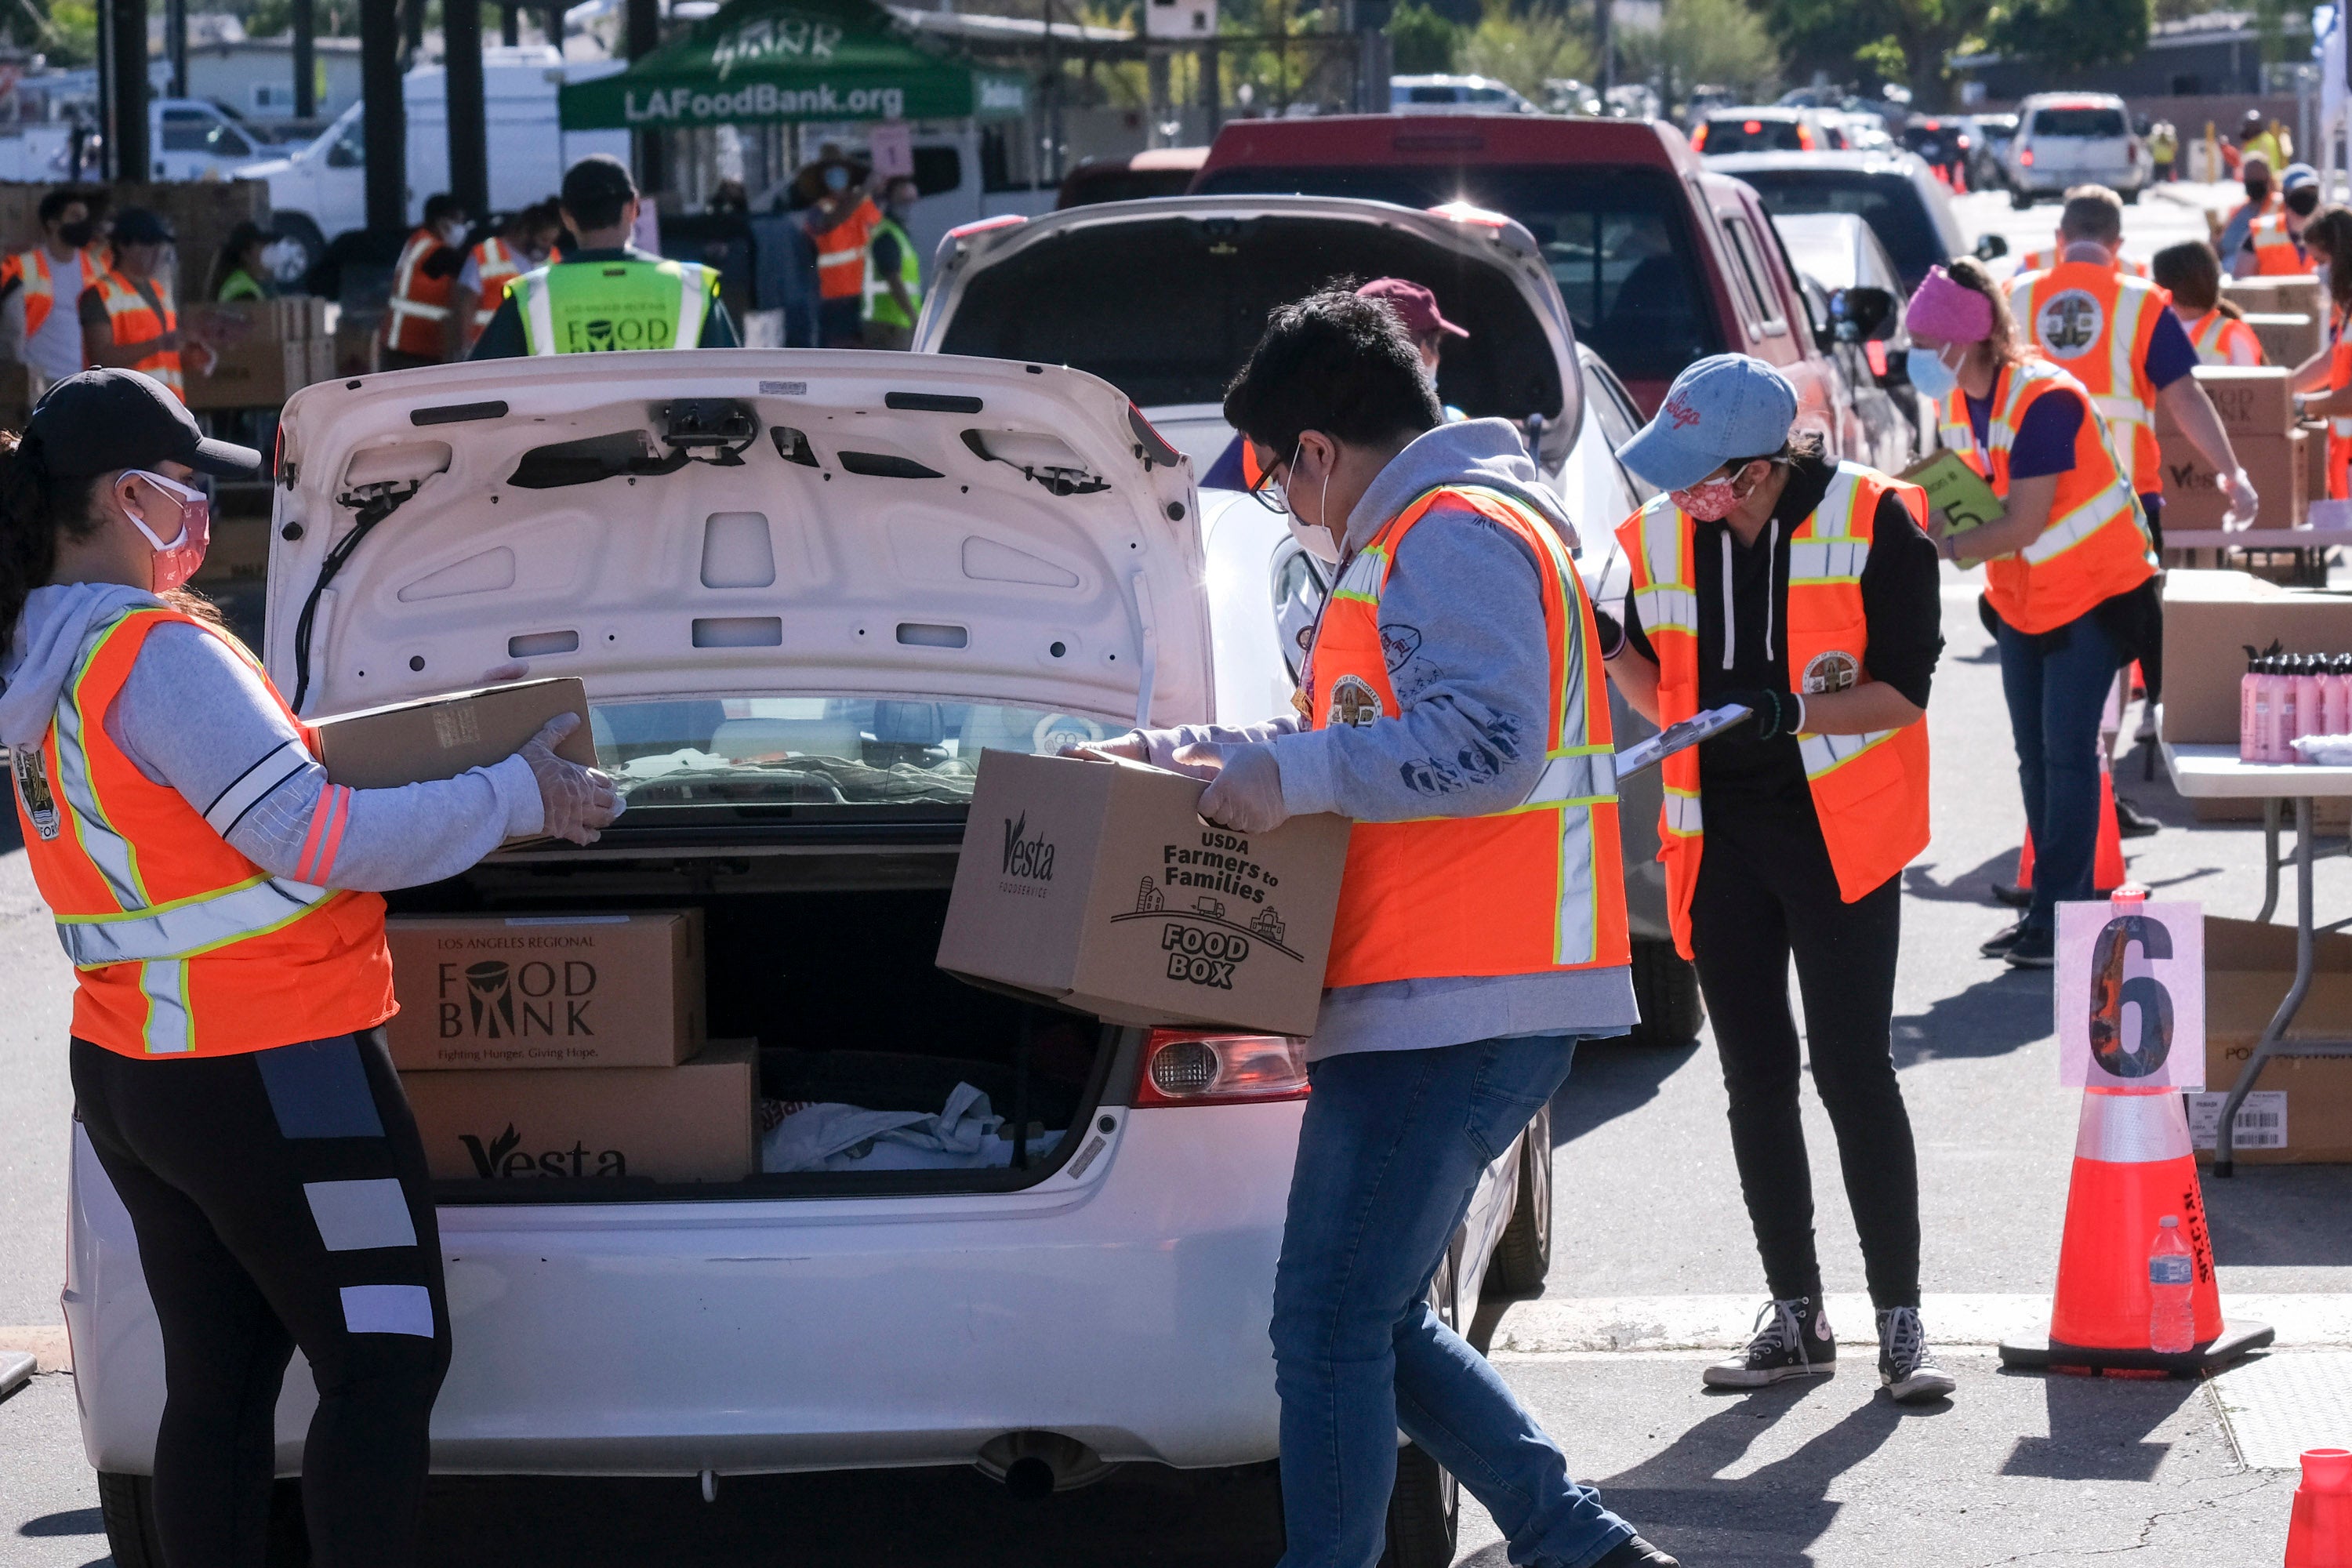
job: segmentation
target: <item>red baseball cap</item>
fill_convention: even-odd
[[[1382,300],[1396,313],[1408,333],[1418,340],[1439,332],[1465,339],[1471,335],[1467,331],[1442,317],[1433,292],[1426,287],[1398,278],[1381,278],[1364,284],[1356,291],[1360,297]]]

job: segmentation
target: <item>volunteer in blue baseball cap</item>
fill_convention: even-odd
[[[1880,1378],[1898,1401],[1939,1400],[1955,1388],[1929,1349],[1918,1312],[1920,1235],[1914,1144],[1890,1053],[1901,871],[1928,841],[1926,701],[1941,644],[1937,550],[1923,531],[1924,492],[1878,471],[1826,458],[1819,433],[1793,430],[1800,401],[1787,378],[1755,358],[1724,354],[1696,362],[1675,381],[1655,418],[1621,449],[1627,468],[1664,490],[1617,531],[1632,575],[1622,623],[1597,616],[1612,677],[1634,710],[1664,727],[1735,703],[1753,718],[1664,760],[1660,838],[1675,942],[1695,963],[1723,1063],[1734,1152],[1771,1298],[1745,1352],[1706,1369],[1707,1385],[1749,1389],[1834,1371],[1836,1342],[1825,1312],[1799,1100],[1800,1047],[1786,985],[1792,955],[1803,994],[1813,1078],[1832,1119],[1877,1317]]]

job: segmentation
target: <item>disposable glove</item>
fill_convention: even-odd
[[[540,789],[543,811],[543,832],[583,847],[597,842],[601,829],[621,816],[625,805],[609,776],[598,770],[575,763],[557,755],[553,748],[580,726],[577,713],[562,713],[551,719],[517,752],[526,761]]]
[[[1756,743],[1801,731],[1804,713],[1802,700],[1790,693],[1761,689],[1718,692],[1706,705],[1712,709],[1735,704],[1749,709],[1749,720],[1721,732],[1718,739],[1734,743]]]
[[[2259,499],[2244,469],[2241,468],[2228,474],[2217,476],[2218,487],[2229,503],[2229,510],[2224,521],[2224,528],[2243,528],[2251,526],[2258,515]]]
[[[1271,746],[1261,743],[1236,744],[1201,742],[1180,748],[1173,758],[1180,770],[1212,780],[1199,804],[1199,814],[1212,824],[1243,833],[1264,833],[1278,827],[1289,815],[1283,799],[1279,769]]]

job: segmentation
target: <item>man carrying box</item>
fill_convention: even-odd
[[[1565,1080],[1578,1037],[1622,1034],[1634,1023],[1608,702],[1591,611],[1567,546],[1573,531],[1509,424],[1496,419],[1445,424],[1412,343],[1386,305],[1335,288],[1280,309],[1225,398],[1224,416],[1256,449],[1259,501],[1289,516],[1293,535],[1339,574],[1311,647],[1295,716],[1255,726],[1139,731],[1096,749],[1209,776],[1202,815],[1240,833],[1269,832],[1294,814],[1329,813],[1353,818],[1273,1303],[1287,1547],[1282,1568],[1360,1568],[1379,1558],[1401,1427],[1490,1509],[1517,1563],[1579,1568],[1670,1568],[1673,1563],[1569,1477],[1564,1457],[1486,1363],[1426,1305],[1427,1289],[1481,1176]]]

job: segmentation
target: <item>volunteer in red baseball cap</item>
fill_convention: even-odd
[[[1424,286],[1399,278],[1380,278],[1363,285],[1356,290],[1360,297],[1380,300],[1391,309],[1415,343],[1433,384],[1436,378],[1443,347],[1447,337],[1469,338],[1469,331],[1442,316],[1433,292]]]

